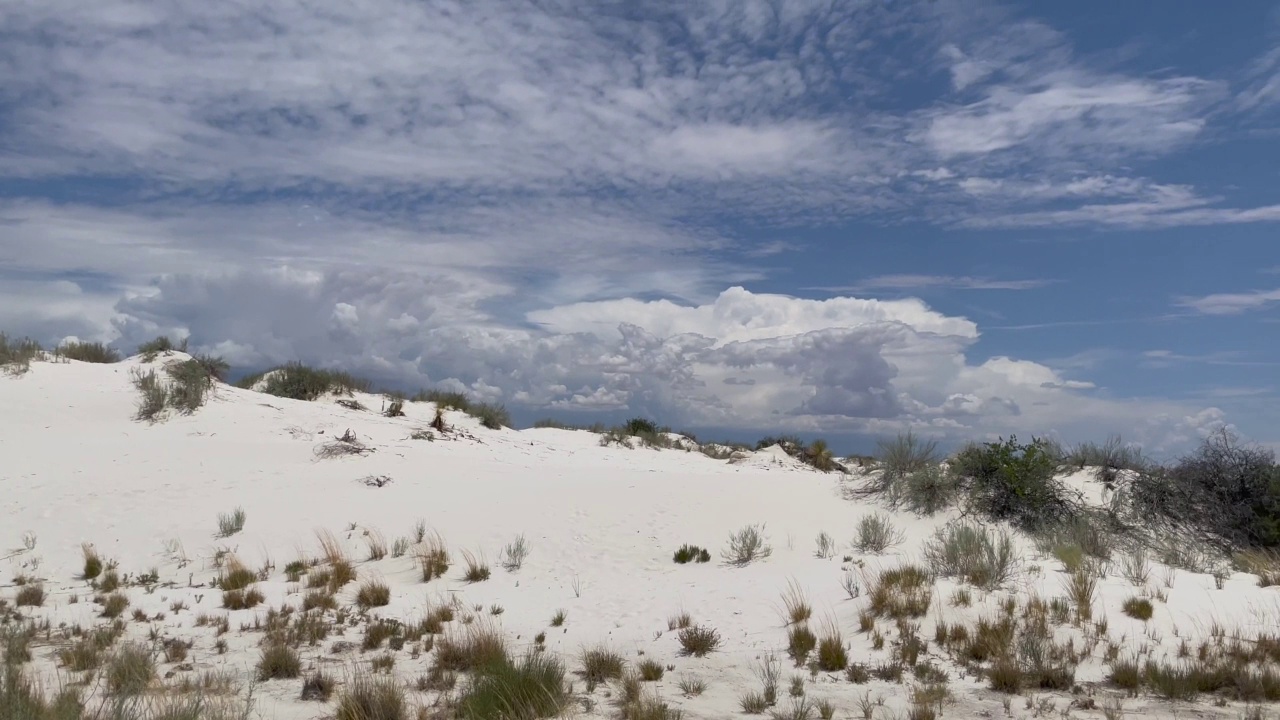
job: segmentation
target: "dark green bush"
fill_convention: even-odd
[[[268,394],[291,399],[312,401],[329,392],[351,395],[354,391],[372,392],[372,385],[369,381],[344,372],[313,368],[296,361],[266,372],[244,378],[238,385],[247,388],[251,387],[265,376],[268,378],[262,391]]]
[[[951,461],[950,470],[966,489],[973,508],[989,518],[1008,521],[1024,530],[1032,530],[1047,526],[1075,513],[1075,508],[1071,506],[1061,485],[1055,478],[1059,458],[1046,450],[1045,443],[1037,439],[1028,444],[1019,444],[1015,436],[1011,436],[1005,441],[968,446]]]
[[[518,663],[507,661],[479,669],[474,679],[458,703],[458,716],[466,720],[494,720],[498,719],[523,720],[557,717],[565,708],[568,697],[565,686],[565,668],[560,660],[550,654],[534,652],[526,656]]]
[[[57,348],[56,354],[64,358],[89,363],[108,364],[117,362],[121,359],[119,354],[115,349],[98,342],[67,342]]]

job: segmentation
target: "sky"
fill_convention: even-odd
[[[783,432],[825,437],[850,451],[908,429],[948,445],[1015,434],[1079,442],[1118,433],[1156,455],[1179,453],[1219,427],[1280,448],[1280,3],[1183,0],[1054,3],[959,0],[585,2],[519,0],[213,3],[196,0],[10,0],[0,5],[0,330],[53,344],[68,339],[108,342],[126,351],[159,334],[189,337],[192,347],[249,370],[295,360],[362,373],[389,387],[455,389],[508,407],[519,420],[547,416],[606,422],[637,415],[727,438]]]

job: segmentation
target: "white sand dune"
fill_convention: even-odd
[[[783,710],[790,706],[784,681],[801,673],[808,698],[831,700],[849,718],[865,693],[885,698],[880,717],[905,716],[912,682],[854,684],[838,673],[810,673],[787,662],[779,596],[791,579],[809,593],[818,626],[827,618],[840,626],[854,662],[877,664],[887,657],[857,625],[868,598],[850,599],[839,583],[847,567],[865,574],[919,557],[923,543],[955,513],[923,518],[848,499],[841,490],[858,478],[815,472],[775,448],[726,462],[692,451],[600,447],[598,436],[584,431],[486,429],[464,413],[447,412],[447,421],[466,435],[429,441],[409,439],[436,411],[430,403],[406,403],[406,418],[382,417],[380,396],[357,396],[369,411],[349,410],[330,401],[300,402],[221,385],[198,412],[152,424],[132,420],[136,399],[129,371],[143,363],[137,358],[110,365],[38,362],[23,377],[0,377],[0,543],[0,598],[13,599],[16,578],[41,580],[49,596],[42,607],[18,610],[57,627],[101,624],[88,582],[79,579],[82,543],[90,543],[128,575],[158,571],[157,586],[127,588],[132,607],[155,619],[128,622],[128,636],[191,639],[194,644],[182,668],[162,662],[160,675],[221,668],[251,679],[263,633],[239,629],[275,606],[300,604],[301,588],[283,577],[286,562],[320,554],[316,530],[331,530],[345,546],[361,579],[380,577],[392,587],[392,601],[368,614],[409,620],[454,597],[503,629],[515,650],[532,647],[535,634],[546,631],[548,651],[561,654],[572,672],[581,648],[602,642],[631,658],[652,658],[675,666],[655,690],[686,718],[740,717],[739,697],[760,685],[751,668],[768,651],[784,658]],[[1280,593],[1241,573],[1218,589],[1212,576],[1174,570],[1172,588],[1162,587],[1163,569],[1157,564],[1148,585],[1167,594],[1148,623],[1125,617],[1119,605],[1141,591],[1114,572],[1100,583],[1094,616],[1108,618],[1108,636],[1127,653],[1175,654],[1183,638],[1195,646],[1215,623],[1248,634],[1280,623]],[[973,622],[1011,595],[1064,596],[1065,576],[1057,560],[1038,556],[1029,539],[1017,537],[1022,562],[1017,580],[1001,592],[973,591],[974,605],[956,608],[949,600],[959,583],[941,578],[919,634],[931,640],[936,622]],[[447,577],[423,583],[412,556],[367,561],[367,531],[393,539],[409,535],[419,518],[446,540],[456,560]],[[1005,716],[1004,699],[932,643],[927,654],[951,676],[943,717]],[[213,582],[218,549],[232,550],[251,569],[273,563],[269,578],[258,584],[267,602],[252,610],[225,611]],[[1075,672],[1081,692],[1034,692],[1074,718],[1102,717],[1102,698],[1120,694],[1106,687],[1105,641]],[[300,680],[274,680],[255,687],[255,715],[266,719],[332,717],[332,704],[299,701]],[[848,546],[858,519],[870,512],[887,512],[905,539],[885,555],[863,555]],[[1141,697],[1124,699],[1126,717],[1238,717],[1242,706],[1176,703]],[[721,633],[722,648],[703,658],[684,657],[666,619],[681,609]],[[381,653],[331,652],[335,640],[359,641],[362,630],[348,627],[345,635],[300,648],[305,667],[331,667],[341,678]],[[773,555],[741,568],[719,562],[730,533],[748,524],[764,525]],[[58,667],[56,635],[33,643],[33,670],[48,689],[83,679]],[[318,460],[314,449],[349,430],[370,450],[361,456]],[[465,549],[493,564],[491,580],[468,584],[457,557]],[[522,534],[531,550],[521,570],[509,573],[497,563],[503,547]],[[215,629],[195,626],[201,613],[230,616],[227,653],[215,651]],[[676,565],[671,553],[686,541],[711,548],[713,563]],[[432,654],[413,659],[406,646],[393,669],[407,684],[427,670]],[[238,507],[248,515],[243,532],[218,538],[217,516]],[[815,558],[815,536],[824,530],[840,544],[835,559]],[[676,683],[681,676],[700,676],[710,687],[699,697],[683,697]],[[1093,501],[1104,501],[1098,485],[1085,472],[1067,479]],[[602,686],[586,718],[614,714]],[[1013,717],[1032,716],[1023,695],[1010,704]],[[1082,698],[1097,692],[1097,708],[1068,707]],[[547,627],[558,609],[568,612],[564,628]],[[358,582],[340,592],[339,602],[351,606]],[[370,476],[391,479],[380,488],[361,482]],[[412,690],[417,701],[430,706],[433,696]]]

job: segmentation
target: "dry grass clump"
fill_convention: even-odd
[[[418,542],[423,546],[417,552],[417,558],[424,582],[428,582],[434,579],[442,577],[446,574],[450,566],[450,556],[444,540],[437,534],[433,534]]]
[[[924,555],[934,573],[943,576],[955,576],[975,586],[990,590],[1000,587],[1012,579],[1018,559],[1011,536],[1005,532],[996,533],[973,524],[963,523],[948,525],[938,529],[933,538],[924,546]]]
[[[444,671],[463,672],[487,668],[509,662],[509,655],[505,639],[498,628],[476,623],[466,626],[460,631],[442,634],[435,641],[435,666]]]
[[[1234,557],[1235,563],[1238,569],[1258,576],[1258,587],[1280,586],[1280,549],[1251,549],[1238,552]]]
[[[290,679],[299,677],[301,673],[301,661],[297,652],[283,643],[271,643],[263,648],[257,668],[257,676],[260,681],[265,681],[275,679]]]
[[[661,680],[665,674],[665,669],[662,663],[652,659],[647,658],[638,662],[637,669],[638,673],[641,680],[647,682],[655,682]]]
[[[252,609],[265,601],[265,595],[255,588],[249,588],[244,590],[238,590],[224,591],[222,599],[222,607],[229,610],[237,610]]]
[[[127,595],[120,592],[116,592],[107,596],[98,598],[102,608],[99,616],[113,619],[119,617],[130,604]]]
[[[389,586],[383,582],[375,580],[367,580],[358,589],[355,602],[364,609],[389,605],[391,595]]]
[[[812,607],[802,588],[793,579],[789,581],[787,590],[782,595],[784,622],[789,625],[801,623],[808,620],[812,614]]]
[[[379,648],[384,641],[401,636],[404,627],[398,622],[390,619],[376,619],[366,626],[361,648],[366,651]]]
[[[354,455],[361,456],[373,452],[373,449],[361,443],[355,434],[349,428],[344,434],[329,442],[321,444],[314,449],[313,453],[317,459],[331,459]]]
[[[103,671],[103,675],[108,691],[117,696],[135,696],[146,690],[155,676],[155,666],[154,659],[149,651],[138,645],[129,644],[121,647],[109,658]]]
[[[768,544],[763,525],[749,525],[744,527],[730,536],[728,548],[722,552],[722,557],[728,564],[741,567],[757,560],[768,558],[772,552],[772,547]]]
[[[356,677],[339,693],[335,716],[335,720],[410,720],[411,716],[409,703],[406,690],[399,681],[390,676],[369,676],[361,674]]]
[[[1092,619],[1092,609],[1096,594],[1098,575],[1096,568],[1090,563],[1086,563],[1068,575],[1067,584],[1068,594],[1076,609],[1076,619],[1078,623],[1086,623]]]
[[[248,568],[235,556],[231,555],[225,560],[217,581],[219,588],[225,591],[243,590],[257,581],[257,574]]]
[[[622,655],[603,645],[585,649],[581,652],[580,661],[582,668],[582,674],[590,688],[597,684],[620,679],[625,668],[625,661]]]
[[[692,626],[679,630],[678,638],[683,654],[698,657],[702,657],[718,649],[721,643],[721,639],[718,633],[714,628],[699,626]]]
[[[850,662],[841,632],[833,621],[824,631],[823,635],[818,644],[816,663],[819,670],[826,672],[843,672]]]
[[[1138,587],[1145,587],[1151,576],[1152,568],[1144,548],[1137,547],[1121,556],[1121,574],[1134,585]]]
[[[812,652],[817,647],[818,641],[817,637],[807,624],[799,624],[791,627],[788,631],[788,654],[792,659],[797,667],[803,666]]]
[[[43,585],[36,583],[31,583],[21,586],[15,595],[15,604],[19,607],[38,607],[43,605],[46,595]]]
[[[903,533],[894,527],[891,520],[883,514],[870,514],[861,518],[858,524],[853,544],[860,552],[880,554],[888,549],[901,543],[904,538]]]
[[[327,702],[331,697],[336,685],[334,678],[321,670],[317,670],[305,678],[299,699],[306,701],[318,701]]]
[[[922,567],[910,564],[905,564],[898,567],[884,570],[874,577],[867,580],[866,585],[872,613],[878,616],[896,619],[921,617],[928,611],[932,598],[932,576]]]
[[[1150,620],[1153,614],[1153,607],[1151,602],[1145,598],[1133,597],[1126,600],[1122,606],[1122,612],[1132,618],[1144,621]]]
[[[93,546],[88,543],[82,543],[82,553],[84,561],[81,579],[92,580],[98,577],[101,573],[104,567],[102,559]]]
[[[488,564],[471,553],[464,550],[462,553],[463,560],[466,567],[464,574],[464,578],[467,582],[472,583],[486,581],[492,576]]]

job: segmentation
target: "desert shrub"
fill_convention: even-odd
[[[256,573],[245,566],[234,555],[225,560],[217,581],[218,587],[224,591],[230,591],[241,590],[253,584],[257,579]]]
[[[15,604],[19,607],[38,607],[43,605],[46,594],[42,585],[38,583],[31,583],[21,586],[15,595]]]
[[[757,714],[763,714],[768,708],[771,705],[761,692],[749,691],[740,698],[739,705],[743,713],[752,715]]]
[[[801,461],[823,472],[829,472],[843,468],[836,460],[833,452],[825,440],[821,439],[815,439],[806,447],[802,448],[798,456]]]
[[[329,392],[350,395],[356,392],[372,392],[372,383],[365,379],[357,377],[345,372],[312,368],[297,361],[241,380],[239,386],[249,388],[265,377],[266,381],[262,389],[264,393],[280,397],[298,400],[313,401]]]
[[[212,387],[214,378],[206,367],[194,358],[185,361],[168,364],[165,369],[171,380],[167,398],[168,406],[183,414],[191,414],[204,404],[208,392]]]
[[[721,643],[721,639],[717,631],[713,628],[701,626],[692,626],[680,630],[677,637],[682,649],[683,654],[701,657],[718,649]]]
[[[0,368],[11,375],[20,375],[28,370],[31,362],[39,358],[43,350],[39,343],[27,338],[15,340],[0,331]]]
[[[1093,468],[1097,479],[1108,484],[1114,483],[1120,471],[1141,471],[1147,464],[1141,454],[1140,450],[1125,444],[1120,436],[1116,435],[1108,438],[1104,444],[1100,445],[1090,442],[1081,443],[1064,456],[1064,463],[1080,469]]]
[[[963,523],[948,525],[937,530],[934,536],[924,547],[924,556],[934,573],[943,576],[954,576],[978,587],[990,590],[1001,586],[1012,578],[1018,558],[1012,539],[1006,532],[996,533],[973,524]]]
[[[1139,620],[1146,621],[1152,617],[1153,613],[1153,607],[1150,601],[1144,598],[1133,597],[1126,600],[1122,606],[1122,611],[1128,616]]]
[[[121,358],[119,353],[114,349],[99,342],[82,342],[75,341],[63,343],[55,350],[56,354],[61,357],[86,363],[107,364],[119,362]]]
[[[767,543],[763,525],[748,525],[731,535],[728,548],[722,552],[722,557],[727,563],[741,567],[759,559],[764,559],[770,556],[773,548]]]
[[[410,707],[405,688],[394,678],[389,676],[377,677],[359,675],[340,692],[337,703],[335,720],[411,720]]]
[[[218,517],[219,535],[222,537],[229,537],[242,531],[245,525],[246,519],[246,514],[242,507],[238,507],[229,513],[221,513]]]
[[[469,413],[473,404],[465,393],[434,390],[421,390],[411,398],[411,402],[430,402],[441,408],[448,408]]]
[[[367,580],[359,587],[356,597],[356,603],[362,608],[381,607],[390,603],[390,587],[385,583],[373,580]]]
[[[584,649],[580,658],[583,676],[588,684],[597,684],[619,679],[622,677],[625,666],[625,661],[621,655],[605,646],[601,645],[592,648]]]
[[[511,426],[510,414],[503,405],[497,404],[478,403],[471,406],[469,414],[479,420],[483,427],[494,430]]]
[[[167,354],[177,351],[185,352],[187,348],[187,340],[185,339],[176,344],[168,336],[159,336],[159,337],[141,344],[137,349],[136,354],[141,355],[146,362],[151,362],[161,353]]]
[[[123,696],[133,696],[141,693],[149,686],[155,674],[154,658],[146,649],[136,645],[124,645],[116,651],[108,661],[103,673],[107,688],[113,694]]]
[[[639,436],[643,434],[656,434],[660,432],[659,426],[654,422],[644,418],[636,417],[627,421],[621,429],[629,436]]]
[[[458,717],[468,720],[488,720],[502,718],[517,720],[558,717],[566,707],[568,697],[565,686],[565,667],[559,659],[544,653],[529,653],[519,663],[505,662],[484,668],[477,675],[459,700],[457,706]]]
[[[897,482],[897,492],[891,498],[897,506],[904,506],[913,512],[925,515],[931,515],[951,506],[955,502],[959,489],[956,479],[950,472],[936,463],[931,463],[911,472]]]
[[[859,521],[853,544],[860,552],[880,554],[891,547],[901,543],[904,538],[903,533],[894,527],[891,520],[887,516],[880,514],[870,514],[862,517]]]
[[[275,679],[290,679],[299,677],[301,673],[301,661],[297,652],[283,643],[271,643],[262,649],[257,668],[257,676],[260,681],[265,681]]]
[[[685,543],[673,555],[673,561],[677,564],[686,564],[692,562],[705,563],[710,561],[710,555],[709,551],[698,546]]]
[[[139,395],[135,418],[140,420],[155,421],[169,403],[169,390],[160,380],[153,369],[144,372],[136,368],[131,371],[131,379]]]
[[[1058,461],[1045,447],[1044,442],[1037,439],[1028,444],[1019,444],[1015,435],[1004,441],[969,446],[956,455],[949,468],[964,486],[974,509],[992,519],[1009,521],[1023,530],[1031,531],[1053,525],[1075,514],[1076,509],[1068,503],[1063,487],[1055,478]]]
[[[932,576],[923,568],[917,565],[905,564],[895,568],[883,570],[868,583],[867,593],[872,613],[878,616],[885,616],[896,619],[920,617],[926,614],[932,599]]]
[[[1264,448],[1242,444],[1236,435],[1224,429],[1205,439],[1197,449],[1168,468],[1150,468],[1138,474],[1130,485],[1133,503],[1140,514],[1159,516],[1202,533],[1231,546],[1280,547],[1280,470],[1273,452]]]
[[[879,489],[883,491],[889,490],[909,476],[930,466],[937,466],[939,462],[936,441],[921,439],[909,431],[891,440],[880,441],[876,458],[881,470]]]
[[[776,445],[780,447],[789,454],[793,455],[798,454],[800,448],[804,446],[803,442],[798,436],[785,435],[781,436],[767,436],[757,441],[754,449],[758,451]]]

